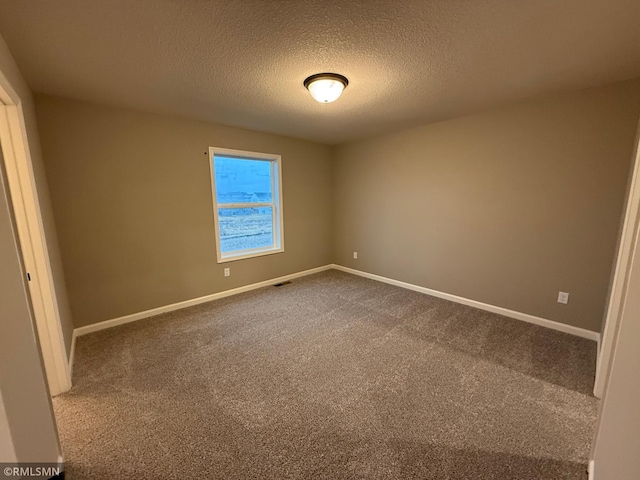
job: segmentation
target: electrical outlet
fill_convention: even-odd
[[[224,275],[225,277],[229,277],[230,275],[230,268],[224,268]]]
[[[356,259],[358,258],[358,253],[354,251],[353,254],[353,258]]]
[[[558,297],[557,302],[560,303],[564,304],[568,304],[569,298],[569,293],[560,291],[558,295]]]

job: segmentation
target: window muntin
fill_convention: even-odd
[[[283,252],[282,198],[281,187],[281,160],[279,155],[248,152],[210,147],[210,154],[216,240],[218,263],[274,253]]]

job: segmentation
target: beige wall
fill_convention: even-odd
[[[173,117],[139,113],[47,96],[36,96],[36,104],[42,144],[67,280],[70,301],[76,327],[141,311],[328,264],[331,260],[331,152],[329,147],[309,142]],[[204,155],[209,146],[282,154],[285,253],[221,264],[216,263],[215,243],[208,155]],[[231,277],[223,277],[223,267],[231,267]]]
[[[336,148],[334,171],[334,260],[338,264],[595,331],[600,331],[640,107],[640,81],[636,80],[549,98],[507,108],[350,143]],[[571,293],[568,306],[556,302],[559,290]],[[352,259],[352,251],[358,251],[358,260]]]
[[[58,305],[67,355],[70,353],[73,330],[73,323],[66,289],[65,278],[60,253],[47,182],[44,170],[32,94],[20,72],[3,38],[0,35],[0,71],[9,81],[20,97],[22,103],[28,139],[28,146],[31,156],[38,199],[40,207],[51,270],[55,286],[55,293]]]
[[[1,391],[0,392],[0,462],[3,463],[16,462],[17,459],[9,426],[7,414],[5,409]]]
[[[329,148],[314,143],[167,116],[140,113],[47,96],[37,96],[37,110],[49,181],[76,327],[228,289],[332,262],[591,330],[600,331],[640,106],[640,81],[636,80],[559,96]],[[215,257],[207,149],[210,145],[283,154],[286,253],[231,263],[232,277],[225,279]],[[556,303],[558,290],[571,292],[569,305]],[[359,251],[359,260],[352,260],[352,251]]]
[[[28,296],[21,257],[17,241],[3,162],[0,154],[0,303],[0,392],[15,456],[19,462],[56,462],[60,453],[56,427],[45,377]]]

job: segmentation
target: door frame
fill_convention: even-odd
[[[613,354],[613,350],[626,297],[629,275],[633,258],[634,246],[639,233],[640,219],[640,128],[636,135],[631,178],[625,211],[624,221],[619,245],[617,258],[605,320],[599,351],[593,394],[598,398],[602,398],[607,383]]]
[[[25,269],[25,277],[30,278],[28,284],[38,337],[50,393],[54,396],[71,389],[71,372],[66,350],[53,278],[33,169],[21,99],[4,74],[0,70],[0,145],[2,149],[9,187]]]

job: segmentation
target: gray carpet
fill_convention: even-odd
[[[299,279],[282,287],[268,287],[78,338],[72,391],[53,399],[70,479],[182,479],[524,479],[586,479],[586,464],[596,416],[597,400],[591,396],[596,352],[595,343],[572,336],[337,271],[330,271]]]

